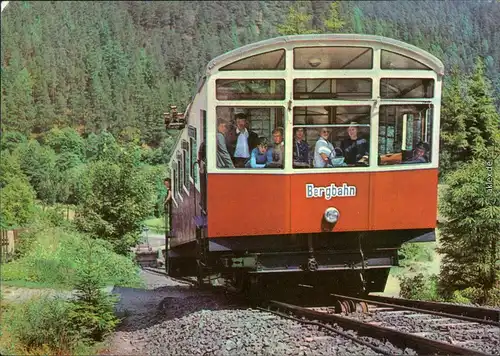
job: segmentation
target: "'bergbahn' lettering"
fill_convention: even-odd
[[[334,183],[329,186],[323,187],[315,187],[314,184],[306,184],[306,198],[310,198],[323,197],[327,200],[329,200],[334,197],[351,197],[356,196],[356,186],[350,186],[345,183],[341,186],[336,186]]]

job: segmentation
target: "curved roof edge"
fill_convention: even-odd
[[[338,45],[343,42],[352,43],[357,41],[370,42],[380,44],[414,54],[421,59],[425,59],[425,63],[433,70],[440,75],[444,76],[444,65],[438,58],[426,51],[418,47],[401,41],[386,37],[373,35],[357,34],[311,34],[307,35],[299,35],[283,36],[265,40],[246,45],[231,51],[225,53],[211,60],[206,67],[206,75],[210,75],[211,71],[215,68],[221,66],[221,63],[228,64],[232,62],[245,57],[245,55],[251,55],[256,50],[268,47],[274,48],[280,45],[296,42],[300,42],[304,43],[311,42],[333,42]]]

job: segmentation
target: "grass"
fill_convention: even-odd
[[[114,253],[105,241],[90,239],[86,236],[73,231],[69,231],[63,228],[51,228],[38,231],[32,231],[29,236],[22,236],[30,242],[28,249],[22,257],[2,266],[1,280],[3,284],[26,287],[47,287],[63,289],[71,289],[75,285],[78,273],[83,265],[83,259],[91,254],[96,266],[101,272],[102,282],[108,285],[116,285],[130,287],[142,287],[143,283],[140,278],[137,266],[131,257],[122,256]]]
[[[65,285],[54,285],[53,283],[41,282],[37,282],[22,280],[6,280],[2,279],[2,286],[5,287],[12,287],[25,288],[36,289],[49,288],[57,290],[68,290],[72,289],[69,286]]]
[[[391,269],[383,295],[398,297],[399,296],[400,288],[400,283],[399,278],[404,277],[412,277],[422,273],[428,276],[435,274],[438,276],[440,269],[441,256],[434,250],[439,243],[439,230],[436,228],[436,242],[431,242],[413,243],[409,252],[409,258],[405,259],[400,262],[401,266],[391,268]]]
[[[146,220],[142,223],[150,229],[150,231],[161,234],[164,233],[165,226],[164,223],[164,219],[162,218],[153,218]]]

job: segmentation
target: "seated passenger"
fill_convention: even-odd
[[[358,130],[356,126],[349,126],[347,131],[350,137],[341,142],[340,148],[343,152],[344,157],[347,164],[354,164],[362,160],[367,161],[369,153],[369,144],[367,140],[362,138],[358,138]],[[351,122],[351,125],[356,124],[355,122]]]
[[[258,141],[257,147],[253,149],[251,153],[250,158],[246,163],[245,168],[265,168],[267,163],[272,162],[272,155],[268,147],[268,140],[264,137],[260,137]]]
[[[331,158],[335,158],[335,151],[333,145],[328,141],[329,133],[327,127],[320,129],[319,134],[320,136],[318,140],[315,145],[314,156],[314,167],[319,168],[332,167]]]
[[[283,168],[284,158],[284,140],[283,142],[284,129],[281,127],[277,127],[272,132],[274,144],[269,150],[273,161],[266,166],[270,167],[279,168]]]
[[[428,154],[429,150],[429,146],[427,143],[420,141],[416,146],[413,153],[413,157],[409,160],[402,163],[408,164],[417,163],[428,163],[429,161]]]
[[[304,128],[296,128],[295,131],[294,141],[293,154],[293,163],[294,167],[309,167],[309,147],[308,143],[304,139],[304,135],[305,133]]]

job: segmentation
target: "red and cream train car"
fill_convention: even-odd
[[[434,241],[436,224],[441,86],[444,69],[440,60],[417,47],[389,38],[367,35],[326,34],[287,36],[263,41],[245,46],[222,55],[211,61],[185,114],[185,123],[170,162],[173,185],[172,229],[168,254],[168,273],[173,276],[222,274],[237,285],[267,277],[317,285],[333,290],[383,291],[390,267],[398,264],[397,251],[405,241]],[[227,149],[230,155],[248,156],[255,145],[242,149],[249,140],[235,142],[246,129],[250,136],[268,138],[268,149],[282,152],[283,164],[268,164],[263,168],[252,168],[247,164],[229,167],[216,157]],[[217,147],[217,132],[224,135],[225,147]],[[218,125],[218,118],[229,123],[226,131]]]

